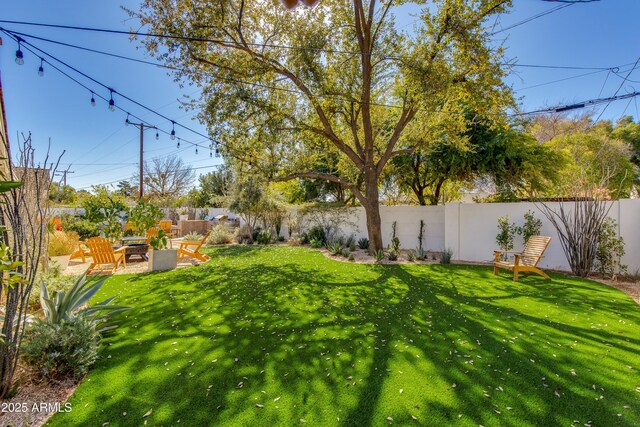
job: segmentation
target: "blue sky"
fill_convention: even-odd
[[[108,112],[106,102],[96,98],[97,107],[90,107],[90,93],[46,65],[44,77],[37,76],[40,59],[25,50],[25,64],[19,67],[15,62],[16,43],[3,35],[3,44],[0,48],[0,68],[6,105],[10,139],[16,141],[16,132],[31,132],[38,152],[43,153],[50,139],[52,154],[65,153],[62,160],[63,169],[72,163],[68,182],[76,188],[87,188],[92,184],[110,183],[130,178],[136,168],[139,149],[137,128],[124,125],[125,112]],[[495,35],[507,48],[507,57],[521,64],[607,68],[619,66],[618,74],[625,76],[639,56],[640,27],[636,24],[640,11],[640,0],[603,0],[595,2],[572,5]],[[180,109],[178,100],[183,95],[197,94],[196,87],[181,87],[162,69],[34,40],[34,44],[118,91],[205,135],[207,130],[194,119],[196,113]],[[526,68],[519,66],[507,81],[521,98],[522,110],[530,110],[608,96],[627,93],[640,88],[640,70],[634,70],[620,89],[623,78],[609,71]],[[25,0],[3,4],[2,19],[126,30],[139,28],[119,6],[137,8],[139,1],[117,2]],[[125,36],[102,34],[0,23],[6,29],[147,60],[145,51]],[[146,131],[145,158],[178,154],[199,173],[209,172],[220,159],[211,158],[205,141],[196,156],[194,147],[182,142],[180,150],[165,134],[156,142],[154,131]],[[505,28],[563,4],[538,0],[515,0],[514,9],[496,22],[495,30]],[[615,120],[624,113],[638,118],[638,99],[612,102],[601,118]],[[167,131],[171,131],[171,123],[115,96],[118,105]],[[402,7],[397,20],[399,27],[411,32],[417,7],[410,4]],[[204,139],[177,127],[176,134],[187,141],[200,142]],[[108,98],[109,92],[104,89],[96,92]],[[595,108],[597,116],[605,105]]]

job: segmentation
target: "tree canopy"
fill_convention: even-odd
[[[455,111],[462,101],[483,117],[499,120],[506,106],[512,103],[511,93],[502,81],[504,60],[502,48],[492,46],[485,22],[494,15],[504,12],[511,2],[507,0],[441,0],[422,6],[419,15],[421,29],[411,36],[398,31],[394,24],[394,8],[403,3],[356,0],[352,2],[325,0],[313,8],[288,11],[277,0],[248,2],[243,0],[218,1],[144,0],[139,12],[130,12],[153,32],[173,37],[149,38],[143,41],[150,52],[175,69],[175,80],[201,86],[203,96],[191,106],[203,109],[200,117],[213,137],[223,142],[223,155],[273,179],[321,179],[339,184],[350,191],[365,209],[372,251],[382,248],[379,206],[379,181],[388,163],[396,155],[412,153],[421,147],[403,136],[413,127],[429,131],[446,120],[449,128],[464,128],[466,119]],[[331,153],[338,157],[337,171],[317,171],[318,159]]]

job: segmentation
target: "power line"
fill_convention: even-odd
[[[640,95],[640,92],[636,91],[622,95],[615,95],[610,97],[593,99],[588,100],[573,104],[557,106],[533,111],[512,114],[510,117],[514,117],[530,115],[549,113],[565,112],[571,110],[580,109],[605,103],[608,105],[612,102],[619,100],[632,98]],[[598,118],[596,122],[600,119]]]
[[[564,4],[553,8],[530,17],[506,27],[489,34],[492,36],[517,27],[525,24],[539,18],[573,5],[573,1],[572,3]]]
[[[634,70],[638,67],[638,63],[640,62],[640,58],[639,56],[634,65],[629,71],[620,84],[620,85],[615,92],[613,97],[615,98],[616,96],[622,88],[629,77]],[[596,122],[600,119],[610,104],[611,102],[610,100],[605,107],[602,110],[598,116],[596,120]],[[633,92],[636,93],[638,92]]]

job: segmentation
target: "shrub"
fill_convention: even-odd
[[[387,258],[391,261],[396,261],[398,258],[398,252],[397,252],[394,250],[390,250],[388,253]]]
[[[621,263],[621,258],[625,255],[624,242],[622,236],[618,237],[616,231],[617,225],[616,221],[611,218],[607,217],[598,231],[598,235],[595,264],[595,270],[602,275],[613,279],[618,274],[625,274],[627,271],[627,266]]]
[[[525,221],[523,226],[517,228],[518,234],[522,235],[525,245],[531,236],[539,235],[542,225],[542,221],[534,216],[534,212],[530,210],[524,214]]]
[[[423,247],[418,247],[415,252],[415,255],[416,259],[421,260],[425,260],[426,258],[426,253]]]
[[[198,233],[194,231],[183,236],[183,240],[186,241],[198,241],[202,240],[203,236]]]
[[[363,250],[367,250],[369,247],[369,239],[367,238],[360,238],[357,243],[359,248]]]
[[[349,257],[351,254],[350,250],[348,248],[344,248],[340,251],[340,255],[344,257],[345,258],[349,258]]]
[[[300,234],[299,240],[300,244],[304,245],[310,243],[310,241],[307,233],[305,232],[304,232]]]
[[[351,261],[355,261],[355,257],[354,257],[353,253],[350,253],[348,257],[348,260]]]
[[[407,261],[412,262],[414,262],[416,258],[416,252],[412,250],[410,250],[407,255]]]
[[[315,249],[321,248],[323,246],[323,242],[320,240],[315,239],[311,239],[310,242],[311,247]]]
[[[260,230],[257,235],[255,240],[258,244],[267,245],[271,243],[272,241],[272,236],[270,231],[268,230]]]
[[[313,240],[317,240],[321,241],[323,245],[327,242],[326,239],[326,234],[324,228],[320,226],[316,225],[317,226],[313,226],[307,230],[306,234],[310,242]]]
[[[89,220],[76,217],[69,217],[62,225],[63,231],[71,231],[76,232],[81,240],[86,240],[92,237],[100,236],[100,226],[97,224]]]
[[[63,231],[55,231],[49,234],[48,251],[49,256],[56,256],[71,255],[76,248],[80,239],[77,233],[71,231],[67,232]]]
[[[449,248],[447,248],[442,252],[440,260],[440,264],[450,264],[452,259],[453,254],[453,250]]]
[[[237,243],[245,244],[252,243],[252,235],[250,227],[246,224],[235,230],[234,237]],[[227,231],[222,230],[223,225],[220,224],[213,228],[209,241],[211,242],[213,237],[217,233],[219,233],[220,239],[215,240],[222,240],[222,236],[224,236]],[[227,243],[226,241],[221,243],[213,243],[218,244]],[[219,228],[221,230],[215,230]]]
[[[84,316],[76,316],[56,324],[52,324],[38,319],[27,329],[24,343],[22,347],[22,355],[25,361],[38,369],[39,373],[45,378],[54,379],[69,377],[77,380],[86,374],[97,358],[97,352],[99,344],[100,336],[92,322]]]
[[[167,248],[168,242],[167,236],[164,230],[160,229],[155,236],[150,237],[149,241],[149,245],[151,246],[153,250],[162,250]]]
[[[141,199],[134,207],[128,210],[128,221],[130,221],[136,234],[141,235],[145,235],[148,229],[155,226],[159,220],[163,218],[164,214],[161,209],[143,199]]]
[[[382,249],[378,249],[378,250],[374,255],[375,260],[377,263],[383,260],[384,258],[384,253]]]
[[[348,236],[345,243],[345,246],[349,247],[351,251],[355,250],[356,244],[356,240],[354,235],[352,234]],[[353,249],[350,248],[354,247],[353,248]]]

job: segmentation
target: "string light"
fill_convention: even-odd
[[[156,131],[156,135],[155,136],[156,140],[159,140],[159,135],[158,131]]]
[[[129,118],[130,114],[128,113],[127,112],[127,117],[125,121],[125,125],[128,126],[129,126],[130,123]]]
[[[109,105],[108,107],[109,111],[114,112],[115,110],[115,103],[113,99],[113,89],[110,89],[110,96]]]
[[[176,136],[175,129],[175,123],[176,122],[172,121],[172,130],[170,135],[170,139],[173,140],[175,140]],[[178,146],[179,148],[179,144],[178,142]]]
[[[213,156],[213,154],[210,148],[210,158],[214,157]]]
[[[95,107],[96,105],[95,96],[94,98],[94,94],[95,93],[91,92],[91,98],[90,103],[92,107]]]
[[[196,156],[198,153],[198,145],[196,145],[195,152]]]
[[[218,147],[216,147],[215,152],[216,157],[219,157],[220,156]]]
[[[179,150],[180,146],[180,138],[178,138],[177,147]],[[172,132],[174,138],[175,138],[175,134]]]
[[[44,74],[43,63],[43,58],[40,58],[41,60],[40,66],[38,70],[38,74],[41,78]]]
[[[21,48],[20,39],[18,39],[18,48],[16,52],[15,59],[16,64],[21,65],[25,64],[24,63],[24,56],[22,50],[21,52]]]

